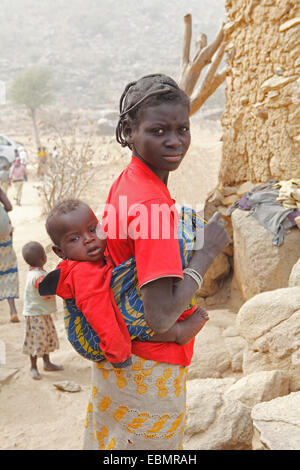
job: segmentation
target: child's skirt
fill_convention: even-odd
[[[50,314],[46,315],[26,316],[26,327],[24,343],[23,348],[23,353],[32,356],[42,357],[43,355],[48,354],[59,348],[59,342],[55,326],[53,322],[52,318]]]

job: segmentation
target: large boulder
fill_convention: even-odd
[[[300,287],[289,287],[266,292],[256,295],[242,305],[237,315],[236,322],[236,326],[239,333],[247,342],[247,347],[244,352],[243,361],[243,371],[245,375],[262,370],[283,370],[288,373],[290,380],[290,390],[295,391],[300,390],[300,312]]]
[[[260,403],[253,407],[251,414],[253,422],[254,436],[252,446],[253,450],[260,450],[264,449],[275,450],[300,450],[300,392],[295,392],[283,397],[279,397],[268,402]]]
[[[288,286],[290,273],[294,265],[298,260],[300,256],[300,231],[296,227],[291,229],[285,236],[283,244],[279,247],[272,244],[273,234],[257,221],[253,216],[249,216],[249,212],[236,209],[232,214],[233,235],[234,245],[234,274],[244,300],[247,300],[259,293]]]
[[[291,287],[300,286],[300,257],[299,259],[293,267],[290,274],[289,281],[289,287]]]
[[[234,378],[227,378],[223,379],[199,379],[187,381],[187,419],[185,433],[184,449],[209,450],[251,450],[252,432],[251,409],[239,401],[228,397],[224,397],[225,390],[233,384],[235,380]]]
[[[226,390],[224,394],[225,397],[229,397],[240,401],[247,406],[252,407],[261,402],[269,401],[277,397],[287,395],[289,392],[289,376],[283,371],[275,371],[259,371],[246,376],[237,381]]]
[[[236,375],[242,376],[242,364],[243,352],[247,344],[234,327],[236,319],[236,315],[228,310],[213,310],[208,312],[210,318],[204,327],[195,338],[194,352],[188,375],[189,379],[204,378],[221,378]]]

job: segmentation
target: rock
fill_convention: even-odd
[[[297,18],[293,18],[287,21],[281,25],[280,24],[279,31],[282,32],[283,32],[297,25],[298,24],[300,24],[300,17],[295,17]]]
[[[244,303],[237,314],[236,325],[240,335],[247,341],[247,347],[244,353],[243,360],[243,371],[246,375],[259,370],[283,370],[290,376],[290,391],[296,391],[300,389],[300,334],[299,330],[300,320],[300,287],[289,287],[259,294]]]
[[[238,195],[241,196],[247,193],[252,190],[255,185],[250,181],[248,181],[243,183],[238,187],[237,192]]]
[[[81,389],[80,385],[79,385],[72,381],[60,381],[52,384],[58,389],[63,391],[72,392],[79,392]]]
[[[289,279],[289,284],[288,282],[289,287],[291,287],[300,286],[300,257],[299,260],[296,262],[291,271]]]
[[[239,401],[224,397],[224,393],[228,386],[232,385],[234,379],[229,378],[227,379],[203,379],[187,381],[187,403],[188,405],[184,447],[187,450],[191,449],[202,450],[244,450],[251,449],[252,427],[250,408],[244,405]]]
[[[251,415],[253,422],[253,426],[256,433],[256,438],[253,444],[253,450],[263,449],[278,450],[300,450],[300,392],[295,392],[283,397],[279,397],[268,402],[257,404],[252,410]]]
[[[203,281],[202,287],[198,290],[198,294],[203,297],[213,296],[218,290],[219,288],[218,280],[219,281],[224,278],[229,274],[230,270],[230,264],[227,257],[224,253],[220,253],[214,260],[204,276]]]
[[[13,376],[18,372],[18,369],[10,368],[2,366],[0,368],[0,385],[2,385],[8,383]]]
[[[239,200],[239,196],[236,194],[233,194],[223,197],[221,201],[223,205],[227,207],[231,205],[238,200]]]
[[[247,345],[246,341],[240,336],[228,336],[224,338],[224,339],[227,350],[231,358],[231,368],[233,372],[241,372],[243,369],[243,354],[245,349]]]
[[[289,392],[289,376],[283,371],[273,370],[275,371],[259,371],[246,376],[240,379],[227,389],[224,395],[240,401],[247,406],[252,407],[261,402],[269,401],[277,397],[287,395]]]
[[[244,300],[247,300],[257,294],[266,291],[288,286],[289,278],[292,268],[300,256],[300,233],[297,228],[293,228],[285,235],[283,244],[279,247],[272,244],[273,234],[245,211],[237,209],[231,215],[233,229],[234,249],[234,274]]]
[[[189,367],[188,375],[189,379],[202,378],[221,378],[227,371],[231,370],[231,357],[228,351],[223,337],[222,336],[222,329],[214,325],[210,326],[208,322],[196,337],[195,341],[193,358]]]
[[[297,76],[284,77],[282,76],[275,75],[265,81],[264,82],[261,86],[261,89],[265,91],[275,90],[277,89],[285,86],[291,82],[295,81],[297,78]]]

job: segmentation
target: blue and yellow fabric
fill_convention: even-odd
[[[120,265],[114,268],[111,281],[111,287],[114,293],[115,301],[119,309],[123,316],[131,337],[131,339],[137,338],[146,341],[153,335],[153,331],[147,326],[144,316],[144,309],[138,284],[135,258],[131,257]],[[64,301],[65,311],[64,321],[67,334],[69,341],[78,353],[85,358],[95,362],[99,362],[105,360],[104,354],[99,347],[99,337],[86,320],[84,316],[77,308],[74,299],[69,299]],[[178,237],[183,269],[188,266],[192,256],[196,241],[196,230],[204,226],[204,221],[195,211],[188,207],[183,206],[180,212],[180,216],[178,226]],[[191,303],[186,309],[191,308],[195,303],[194,298]]]

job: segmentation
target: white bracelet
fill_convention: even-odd
[[[201,288],[203,282],[203,278],[202,277],[197,271],[192,268],[185,268],[183,271],[183,273],[188,275],[194,279],[197,284],[199,289]]]

